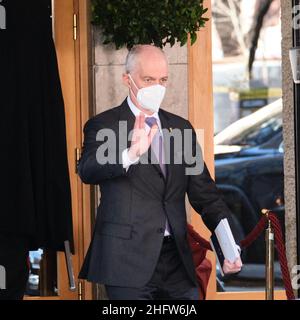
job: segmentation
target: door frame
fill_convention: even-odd
[[[77,242],[77,254],[75,254],[77,265],[75,276],[78,279],[78,274],[81,267],[91,239],[91,223],[94,210],[92,206],[92,188],[88,185],[83,184],[76,172],[77,159],[75,150],[80,150],[83,142],[83,126],[93,113],[92,107],[91,74],[89,67],[89,62],[91,61],[90,28],[90,18],[89,1],[79,0],[55,0],[57,4],[55,9],[61,13],[60,19],[55,18],[55,23],[57,26],[58,34],[65,33],[69,42],[68,49],[63,53],[67,57],[72,51],[72,57],[70,57],[74,69],[74,73],[70,74],[68,66],[62,61],[60,68],[60,73],[65,73],[65,95],[72,95],[74,105],[66,104],[66,110],[71,110],[75,108],[73,115],[70,115],[70,119],[74,126],[73,128],[70,124],[69,132],[72,137],[73,143],[70,148],[69,154],[74,184],[74,206],[77,207],[77,215],[73,221],[78,233]],[[76,299],[92,299],[92,284],[83,280],[78,280],[78,290]],[[60,52],[59,47],[65,43],[65,39],[61,38],[62,41],[56,43],[58,55],[58,60],[60,60]],[[65,18],[69,20],[68,28],[65,28]],[[68,8],[64,8],[65,4],[61,2],[69,2]],[[73,90],[69,90],[71,82]],[[76,210],[72,213],[76,215]]]
[[[92,285],[86,281],[77,279],[81,267],[91,239],[91,220],[93,208],[91,206],[91,187],[82,183],[76,171],[77,162],[80,156],[81,148],[83,140],[83,126],[92,114],[91,105],[91,80],[89,66],[89,61],[91,61],[90,36],[89,1],[79,0],[53,0],[54,24],[54,36],[61,82],[65,105],[67,138],[69,167],[71,184],[73,217],[75,252],[73,260],[74,273],[77,285],[77,291],[71,292],[68,287],[68,281],[63,253],[58,253],[58,270],[60,289],[60,299],[92,299]]]

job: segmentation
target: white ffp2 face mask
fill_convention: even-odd
[[[129,76],[137,90],[138,90],[136,98],[139,104],[144,108],[148,110],[150,110],[157,113],[163,100],[165,95],[166,89],[164,86],[160,85],[155,85],[139,89],[136,85],[130,74],[129,75]],[[133,92],[131,88],[132,94]]]

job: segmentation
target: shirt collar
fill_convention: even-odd
[[[136,106],[132,101],[129,95],[128,94],[127,100],[129,107],[133,113],[135,117],[139,115],[142,111],[136,107]],[[157,121],[160,128],[160,120],[158,114],[158,112],[156,112],[150,116],[145,114],[146,119],[148,117],[154,117],[158,120]]]

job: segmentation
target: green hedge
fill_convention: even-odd
[[[106,44],[114,43],[117,49],[125,46],[129,48],[136,44],[154,44],[162,48],[168,43],[172,46],[178,41],[181,46],[187,43],[189,33],[191,40],[191,44],[195,43],[197,36],[196,31],[203,27],[208,19],[203,17],[207,9],[203,7],[203,0],[162,0],[158,1],[152,0],[92,0],[92,24],[100,26],[104,39],[103,43]]]

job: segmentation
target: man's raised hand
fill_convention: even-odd
[[[157,125],[153,125],[148,134],[146,131],[145,126],[145,115],[141,112],[136,118],[133,130],[131,145],[128,151],[128,155],[131,161],[132,160],[133,161],[138,158],[148,150],[151,144],[154,137],[158,130],[158,126]]]

